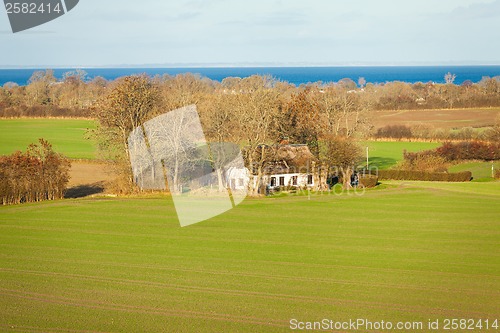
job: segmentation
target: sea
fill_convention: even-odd
[[[124,76],[145,73],[152,76],[168,74],[172,76],[184,73],[191,73],[203,76],[219,82],[228,77],[238,77],[242,78],[251,76],[255,74],[262,75],[269,75],[281,81],[285,81],[297,85],[319,82],[325,83],[336,82],[344,78],[349,78],[356,82],[361,76],[369,83],[382,83],[394,81],[399,81],[411,83],[424,82],[445,83],[444,76],[449,72],[456,75],[455,84],[461,84],[467,80],[477,83],[485,76],[493,77],[500,76],[500,66],[494,66],[354,66],[332,67],[210,67],[176,68],[78,68],[87,72],[89,81],[98,76],[111,80]],[[47,68],[32,69],[0,69],[0,87],[9,82],[13,82],[19,85],[26,85],[34,71],[43,70]],[[61,79],[64,73],[75,70],[75,68],[54,68],[54,73],[57,78]]]

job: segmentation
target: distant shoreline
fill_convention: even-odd
[[[118,68],[127,69],[133,68],[154,69],[183,68],[318,68],[357,67],[473,67],[496,66],[500,66],[500,61],[488,63],[478,62],[470,61],[472,62],[429,63],[425,62],[401,63],[397,62],[391,63],[324,63],[249,63],[177,63],[155,64],[118,64],[96,65],[46,65],[42,64],[38,65],[21,66],[17,65],[0,65],[0,70],[7,69],[38,69],[42,68],[63,69],[71,68],[90,69],[114,69]]]
[[[381,83],[399,81],[410,83],[424,82],[444,83],[444,76],[448,71],[456,75],[455,84],[461,84],[465,81],[479,82],[485,76],[493,77],[500,76],[500,65],[459,65],[431,66],[427,65],[409,66],[396,65],[392,66],[386,65],[382,66],[342,66],[274,67],[270,66],[254,67],[93,67],[70,67],[58,68],[54,67],[26,68],[8,68],[0,69],[0,87],[7,82],[13,82],[19,85],[26,85],[33,72],[40,70],[53,69],[56,77],[60,79],[65,72],[81,69],[87,72],[89,79],[100,76],[110,81],[123,76],[145,73],[152,76],[165,74],[173,76],[180,74],[189,73],[197,74],[219,82],[228,77],[247,77],[253,75],[269,75],[281,81],[285,81],[297,85],[319,82],[327,83],[336,82],[344,78],[348,78],[356,82],[361,77],[365,78],[367,83]]]

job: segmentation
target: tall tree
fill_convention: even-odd
[[[352,137],[357,134],[363,134],[368,130],[369,126],[367,119],[370,108],[370,102],[362,97],[363,95],[351,93],[331,87],[325,89],[320,93],[314,94],[315,105],[317,105],[322,123],[320,135],[328,135],[332,134],[336,136]]]
[[[50,86],[57,81],[54,75],[53,70],[47,70],[45,71],[37,71],[33,73],[29,80],[26,88],[27,102],[29,106],[49,104],[52,102],[49,95],[50,91]]]
[[[220,147],[226,143],[233,142],[238,144],[241,137],[237,132],[238,125],[236,124],[234,115],[236,107],[237,97],[233,94],[219,94],[207,96],[199,109],[200,115],[207,141],[211,143],[214,143]],[[224,160],[224,149],[215,149],[211,151],[212,161],[213,165],[221,165],[221,161]],[[219,191],[224,191],[224,185],[222,168],[215,168],[217,174]]]
[[[159,110],[161,113],[191,105],[198,105],[202,103],[204,97],[214,90],[213,83],[209,80],[193,74],[187,73],[189,74],[180,74],[173,77],[165,77],[161,82],[161,102],[163,109]]]
[[[150,118],[157,107],[159,92],[157,87],[153,85],[150,78],[144,75],[138,76],[129,76],[119,80],[107,95],[103,96],[97,103],[94,108],[94,114],[97,119],[102,130],[111,135],[116,141],[122,145],[122,152],[126,153],[128,149],[127,144],[127,140],[130,132],[135,128],[141,126],[144,122]]]
[[[249,193],[252,195],[257,195],[263,173],[263,168],[266,161],[272,153],[272,146],[277,143],[279,137],[277,129],[275,125],[280,105],[279,95],[271,89],[261,87],[250,93],[237,94],[234,109],[235,133],[235,142],[240,142],[244,148],[244,156],[250,170],[253,171],[251,176]]]
[[[291,96],[290,101],[284,106],[282,118],[279,124],[281,129],[282,135],[287,138],[290,142],[303,144],[307,144],[310,150],[316,158],[319,156],[319,140],[322,130],[323,123],[321,118],[320,109],[316,99],[312,96],[316,93],[312,89],[308,88]]]
[[[318,105],[323,123],[320,134],[321,147],[318,157],[321,163],[320,169],[318,173],[318,185],[324,185],[329,173],[340,174],[344,181],[344,186],[350,187],[350,178],[355,164],[359,158],[360,154],[360,149],[355,140],[355,136],[361,136],[369,129],[369,125],[367,121],[367,114],[370,107],[368,101],[364,100],[360,95],[333,88],[328,88],[321,93],[315,95],[316,103]]]
[[[132,182],[129,156],[128,153],[128,137],[133,129],[139,127],[146,121],[154,115],[158,106],[159,96],[159,89],[148,76],[142,75],[138,76],[129,76],[119,80],[112,86],[110,92],[102,97],[95,105],[93,114],[99,122],[99,126],[96,132],[100,145],[108,150],[117,161],[121,172],[125,173],[129,186]]]
[[[351,138],[332,135],[327,135],[323,137],[323,141],[321,157],[322,166],[325,171],[331,175],[340,175],[342,179],[345,188],[351,188],[351,177],[362,155],[360,146]],[[324,172],[322,177],[325,177]]]

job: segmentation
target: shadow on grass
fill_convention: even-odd
[[[369,163],[370,167],[376,167],[381,170],[388,169],[397,164],[397,160],[392,158],[380,157],[372,157],[369,159]]]
[[[103,193],[105,188],[104,183],[105,182],[98,182],[98,183],[82,185],[77,186],[70,188],[66,191],[65,198],[80,198],[92,195]]]

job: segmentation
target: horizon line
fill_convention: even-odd
[[[298,63],[281,63],[261,62],[251,63],[247,62],[235,63],[190,63],[138,64],[118,64],[96,65],[28,65],[0,65],[0,69],[79,69],[94,69],[117,68],[136,68],[140,69],[173,68],[310,68],[333,67],[444,67],[448,66],[455,67],[478,66],[500,66],[500,61],[496,62],[477,62],[472,61],[468,62],[403,62],[399,63],[395,62],[379,63]]]

